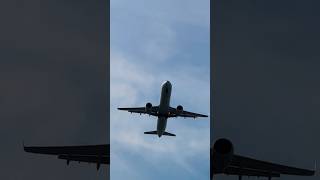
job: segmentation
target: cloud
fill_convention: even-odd
[[[116,110],[116,106],[144,106],[148,99],[153,103],[159,102],[160,86],[164,79],[168,79],[172,81],[176,92],[172,95],[176,102],[186,103],[190,110],[207,111],[203,113],[209,112],[209,84],[206,78],[201,79],[201,73],[194,70],[188,66],[181,66],[177,72],[167,72],[163,75],[157,73],[156,67],[143,67],[133,61],[129,58],[115,52],[111,56],[111,141],[112,147],[111,154],[116,156],[112,164],[117,167],[123,164],[130,164],[131,159],[126,156],[127,153],[134,153],[136,158],[143,158],[146,163],[154,167],[158,166],[160,162],[169,161],[189,173],[195,176],[199,176],[197,169],[194,165],[192,159],[198,158],[205,161],[209,160],[209,123],[208,119],[194,121],[189,119],[173,119],[168,121],[168,132],[173,131],[177,134],[176,138],[165,137],[159,138],[156,136],[147,136],[143,134],[144,131],[155,130],[156,126],[156,118],[147,116],[141,116],[136,114],[132,114]],[[134,167],[128,168],[134,175],[138,170]],[[198,92],[196,96],[188,96],[191,91]],[[200,107],[207,107],[205,110]],[[163,157],[171,157],[168,159]],[[196,104],[201,106],[194,106]],[[198,97],[205,96],[202,98]]]
[[[168,61],[179,53],[181,49],[177,48],[178,43],[184,40],[177,41],[179,37],[190,29],[196,27],[202,30],[209,29],[209,1],[196,2],[192,1],[167,1],[163,2],[149,1],[125,1],[112,2],[111,7],[111,46],[113,50],[117,49],[121,49],[122,53],[134,54],[135,62],[142,62],[146,64],[151,64],[162,63]],[[193,33],[192,35],[199,38],[202,34],[198,32],[200,34]],[[192,37],[182,37],[190,39],[197,39]],[[205,38],[209,39],[207,35]],[[180,27],[179,31],[176,30]]]
[[[184,23],[193,26],[200,26],[204,28],[209,28],[210,12],[209,0],[198,1],[196,2],[192,0],[177,0],[173,1],[167,0],[161,1],[157,1],[139,0],[134,2],[130,1],[122,0],[124,1],[111,1],[112,12],[117,15],[121,14],[124,16],[128,16],[142,18],[148,18],[153,21],[160,22],[168,22],[173,24],[178,23]]]
[[[129,1],[111,1],[111,82],[110,87],[111,95],[110,99],[111,125],[111,179],[122,179],[130,177],[130,179],[181,179],[202,179],[209,178],[209,149],[210,139],[209,119],[205,118],[197,120],[178,118],[168,119],[167,131],[175,133],[178,137],[161,137],[144,135],[142,132],[156,129],[157,118],[144,115],[132,114],[115,109],[121,107],[144,106],[148,101],[155,105],[159,105],[160,86],[164,80],[169,80],[174,84],[170,104],[174,107],[180,104],[184,106],[184,109],[201,113],[209,114],[210,89],[209,66],[209,1],[196,2],[192,1],[169,1],[161,2],[140,0],[135,2]]]

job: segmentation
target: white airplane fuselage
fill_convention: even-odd
[[[171,84],[169,81],[165,81],[162,85],[161,91],[161,95],[160,100],[159,110],[158,114],[159,114],[157,122],[157,133],[159,137],[161,137],[165,131],[167,120],[169,113],[170,101],[172,85]]]

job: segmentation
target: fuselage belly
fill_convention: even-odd
[[[170,101],[172,85],[171,84],[169,81],[165,81],[162,86],[161,93],[159,109],[158,115],[159,114],[158,118],[157,127],[157,133],[159,137],[161,137],[165,131],[167,120],[169,113]]]

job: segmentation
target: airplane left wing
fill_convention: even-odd
[[[171,117],[186,117],[190,118],[205,117],[209,117],[206,115],[196,113],[190,112],[183,110],[180,112],[178,112],[176,108],[171,107],[169,108],[170,116]]]
[[[275,177],[279,177],[281,175],[279,174],[295,175],[306,176],[310,176],[314,175],[315,171],[311,170],[297,168],[278,164],[268,162],[254,159],[242,156],[237,155],[233,155],[232,158],[230,165],[225,169],[225,173],[228,174],[238,175],[255,176]]]
[[[92,163],[96,163],[97,165],[97,169],[99,169],[101,163],[102,164],[109,164],[110,162],[110,148],[109,144],[105,144],[103,145],[98,145],[76,146],[56,146],[42,147],[32,146],[30,147],[24,146],[24,150],[27,152],[32,153],[42,154],[53,155],[57,155],[58,158],[61,159],[67,160],[67,165],[71,161],[85,162]]]
[[[242,176],[251,176],[264,177],[268,177],[269,180],[273,177],[279,177],[283,174],[288,175],[309,176],[313,176],[315,174],[315,170],[303,169],[274,163],[255,159],[247,157],[234,154],[233,144],[227,139],[222,138],[218,139],[210,149],[210,176],[212,180],[215,174],[239,175],[239,180],[241,180]]]

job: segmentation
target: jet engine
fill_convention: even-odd
[[[176,109],[177,114],[178,114],[182,113],[183,109],[183,106],[179,105],[178,105]]]
[[[215,167],[213,167],[216,172],[219,173],[223,172],[225,168],[229,165],[232,159],[234,151],[233,146],[233,144],[227,139],[221,138],[216,141],[211,152],[211,156],[213,161],[214,161],[213,163]]]
[[[146,104],[145,108],[146,112],[150,112],[152,108],[152,104],[149,102],[147,103]]]

